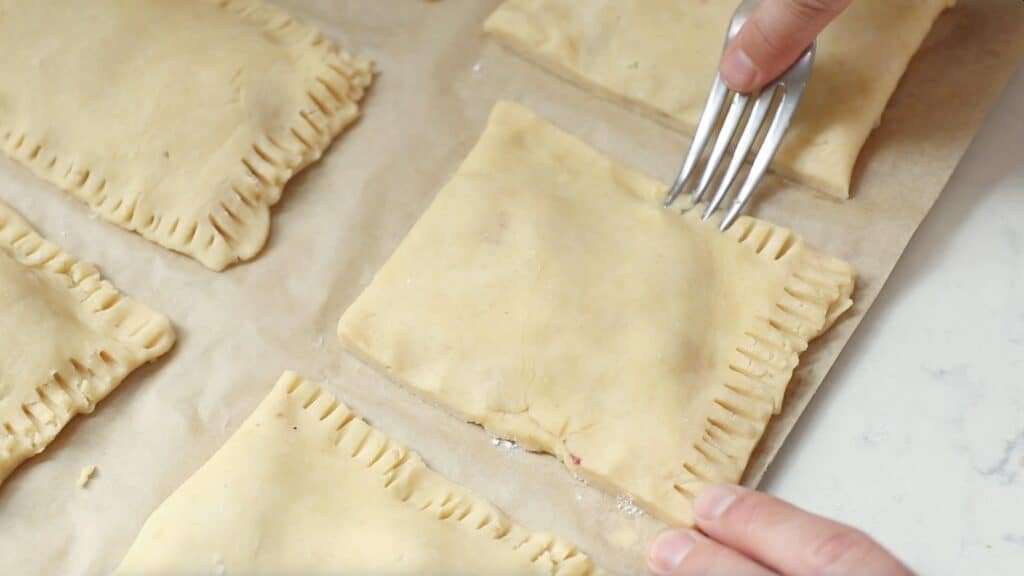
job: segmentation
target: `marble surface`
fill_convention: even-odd
[[[922,574],[1024,574],[1024,69],[1019,69],[939,201],[913,241],[880,298],[852,340],[761,487],[808,509],[855,525],[871,533]]]

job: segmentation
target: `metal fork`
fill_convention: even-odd
[[[815,42],[803,54],[785,73],[758,93],[750,94],[737,93],[729,89],[720,76],[716,76],[690,149],[674,184],[665,201],[665,206],[670,207],[691,180],[701,157],[719,122],[724,105],[731,97],[731,102],[702,174],[692,193],[692,205],[699,203],[714,180],[720,164],[744,117],[749,112],[746,122],[726,171],[705,210],[703,219],[707,220],[724,201],[771,111],[777,93],[782,92],[776,111],[746,178],[719,227],[724,231],[735,221],[751,198],[777,152],[803,94],[816,53]],[[747,21],[759,0],[742,0],[730,23],[725,44],[727,48]]]

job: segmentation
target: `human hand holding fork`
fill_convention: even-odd
[[[703,219],[708,220],[730,195],[732,199],[720,224],[722,230],[727,229],[739,216],[753,195],[779,148],[800,102],[815,60],[817,35],[850,4],[852,0],[742,0],[729,23],[723,56],[694,136],[693,142],[676,179],[665,200],[665,207],[672,206],[681,193],[692,186],[691,207],[705,201]],[[751,169],[731,196],[744,162],[748,156],[752,156]],[[709,147],[709,154],[699,177],[697,168]],[[733,150],[732,160],[722,163],[730,146]],[[717,180],[713,193],[707,194]]]

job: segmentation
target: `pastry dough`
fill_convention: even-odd
[[[76,414],[89,412],[137,367],[162,355],[172,346],[175,336],[168,319],[127,298],[101,278],[97,269],[62,252],[60,248],[40,237],[14,210],[0,201],[0,483],[23,461],[43,450]]]
[[[573,547],[549,535],[532,533],[510,521],[500,510],[430,471],[418,456],[371,427],[321,387],[287,372],[257,409],[219,451],[159,507],[147,521],[116,573],[125,574],[540,574],[597,574],[592,562]]]
[[[359,116],[358,104],[372,78],[370,63],[352,58],[323,36],[260,0],[97,0],[69,2],[61,0],[0,0],[0,148],[41,176],[84,202],[106,219],[217,270],[254,256],[264,245],[269,229],[269,208],[279,200],[284,185],[291,176],[321,156],[334,137]]]
[[[340,321],[339,334],[346,347],[408,385],[497,435],[558,456],[573,470],[610,491],[628,493],[649,510],[672,522],[691,522],[690,498],[708,483],[738,480],[771,415],[779,409],[799,353],[850,304],[854,273],[847,264],[814,251],[787,230],[745,217],[724,234],[694,215],[661,208],[665,186],[616,163],[516,104],[498,104],[480,141],[419,222]]]
[[[692,132],[701,114],[720,58],[723,39],[736,2],[699,0],[508,0],[485,22],[486,30],[508,45],[560,73],[614,97],[655,113],[657,117]],[[799,111],[774,163],[774,171],[834,195],[848,198],[852,172],[863,143],[880,120],[887,103],[908,64],[942,10],[954,0],[857,0],[820,38],[813,73]]]

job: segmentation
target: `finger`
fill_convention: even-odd
[[[662,533],[654,541],[649,552],[648,565],[650,572],[656,576],[687,576],[691,575],[712,576],[718,575],[777,576],[775,573],[738,553],[693,531],[687,530],[671,530]]]
[[[735,486],[722,485],[708,488],[698,496],[694,504],[697,524],[704,533],[721,543],[781,573],[796,574],[872,574],[882,576],[909,576],[910,572],[898,560],[870,538],[856,529],[806,512],[775,498]]]
[[[849,5],[852,0],[762,0],[736,38],[727,49],[722,61],[720,69],[723,78],[730,87],[740,92],[747,93],[760,89],[783,73],[814,40],[823,29]]]

